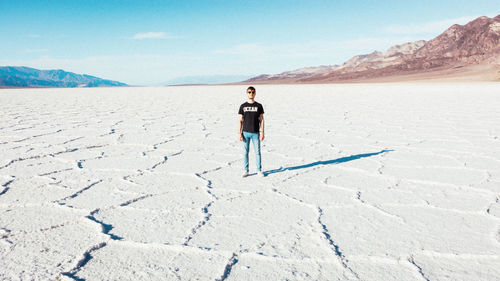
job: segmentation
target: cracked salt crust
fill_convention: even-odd
[[[262,144],[263,167],[268,176],[241,178],[241,144],[234,136],[237,118],[234,110],[246,99],[241,86],[83,89],[44,89],[0,90],[0,146],[0,280],[48,279],[193,280],[434,280],[446,275],[453,279],[491,280],[500,275],[497,264],[500,259],[499,232],[500,152],[497,148],[500,118],[497,84],[381,84],[375,85],[303,85],[259,86],[257,99],[266,109],[266,139]],[[250,152],[250,167],[253,174],[254,157]]]

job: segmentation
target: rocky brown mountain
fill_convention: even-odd
[[[355,56],[340,66],[333,67],[330,71],[318,73],[312,72],[308,73],[302,72],[302,77],[286,75],[289,71],[276,75],[263,75],[250,79],[244,82],[263,83],[313,83],[363,81],[370,79],[376,79],[401,76],[410,77],[431,78],[433,73],[437,76],[442,75],[446,76],[461,75],[466,72],[488,71],[494,73],[489,76],[498,78],[497,72],[500,67],[500,15],[493,18],[480,17],[464,25],[455,24],[435,38],[427,42],[422,40],[394,46],[384,52],[376,51],[370,54]],[[296,69],[295,73],[300,72]]]
[[[361,55],[355,56],[344,63],[339,69],[355,68],[356,66],[358,70],[363,70],[375,68],[381,68],[390,65],[397,64],[401,56],[413,54],[417,50],[421,48],[427,42],[424,40],[419,41],[406,43],[401,45],[396,45],[390,48],[385,52],[381,52],[375,51],[369,54],[365,55]]]
[[[259,81],[273,81],[286,80],[303,78],[308,77],[315,75],[320,74],[331,72],[339,68],[339,65],[327,65],[329,66],[306,67],[273,75],[265,74],[245,80],[248,82]]]

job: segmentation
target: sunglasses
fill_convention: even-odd
[[[247,93],[251,94],[255,94],[255,91],[247,91]]]

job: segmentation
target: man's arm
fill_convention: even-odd
[[[239,140],[242,141],[243,139],[242,132],[243,116],[242,114],[239,114],[239,131],[238,136],[239,134]]]
[[[260,135],[260,139],[261,141],[264,140],[264,114],[260,114],[259,118],[260,120],[260,131],[261,131]]]

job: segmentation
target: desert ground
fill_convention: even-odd
[[[246,99],[245,86],[136,87],[80,89],[0,89],[0,280],[499,280],[500,267],[500,83],[394,83],[390,84],[269,85],[257,86],[256,100],[264,105],[266,134],[262,146],[263,178],[255,175],[255,158],[250,150],[250,177],[242,178],[242,145],[238,138],[237,110]]]

